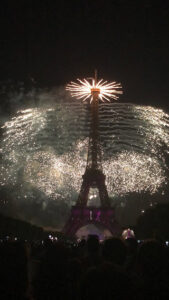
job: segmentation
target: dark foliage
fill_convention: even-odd
[[[168,240],[169,238],[169,232],[168,227],[169,229],[169,204],[158,204],[154,207],[150,208],[146,210],[144,214],[139,217],[136,227],[136,232],[137,236],[141,239],[145,239],[153,237],[159,238],[163,240]]]

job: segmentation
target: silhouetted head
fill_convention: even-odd
[[[109,261],[118,265],[123,265],[125,261],[126,257],[126,253],[127,253],[126,247],[123,241],[118,238],[112,238],[105,240],[105,241],[103,245],[102,253],[103,257],[106,261]]]
[[[148,276],[155,276],[164,270],[167,260],[166,250],[163,244],[155,240],[146,240],[140,247],[138,253],[138,257],[137,261],[138,265],[139,266],[142,273]]]
[[[93,268],[90,268],[87,273],[85,273],[84,277],[81,284],[81,298],[79,299],[86,300],[91,300],[95,299],[100,300],[111,300],[119,299],[117,300],[129,299],[133,299],[132,296],[133,295],[132,290],[132,284],[129,278],[126,273],[117,266],[111,263],[105,263]]]
[[[92,254],[97,253],[99,249],[99,239],[97,235],[88,235],[87,244],[87,248],[89,253]]]
[[[135,255],[137,251],[138,243],[136,239],[134,238],[128,238],[124,240],[125,245],[127,246],[127,250],[129,255]]]

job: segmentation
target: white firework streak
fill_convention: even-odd
[[[108,81],[103,81],[103,79],[99,80],[99,81],[97,84],[93,78],[92,83],[91,85],[90,82],[85,79],[83,80],[77,79],[78,83],[74,82],[72,82],[66,86],[66,90],[70,91],[72,96],[72,97],[76,97],[77,99],[81,99],[84,101],[85,101],[89,98],[91,98],[91,102],[93,100],[92,95],[92,91],[93,89],[97,89],[99,92],[98,96],[100,100],[104,102],[104,100],[110,101],[111,98],[115,100],[116,100],[120,97],[118,95],[122,94],[123,93],[121,89],[122,87],[120,83],[113,82],[109,83],[106,82]]]
[[[15,186],[18,182],[18,172],[22,167],[22,185],[28,185],[29,189],[35,188],[55,200],[62,198],[67,198],[70,206],[75,199],[73,195],[78,195],[83,174],[85,169],[88,143],[88,139],[82,138],[72,145],[71,151],[66,151],[65,154],[58,154],[55,149],[54,139],[51,137],[51,145],[46,145],[50,139],[50,134],[47,130],[45,134],[48,118],[48,113],[51,112],[52,116],[56,116],[57,123],[53,124],[60,129],[65,126],[66,130],[70,130],[64,135],[71,140],[69,133],[71,130],[71,123],[75,118],[66,119],[67,113],[64,117],[62,110],[57,117],[58,112],[54,108],[48,109],[35,108],[28,110],[22,111],[14,118],[4,124],[5,135],[1,145],[2,162],[0,172],[0,184],[3,186],[11,185]],[[144,134],[145,145],[149,151],[144,151],[140,152],[131,145],[128,151],[124,150],[121,144],[118,149],[109,159],[105,159],[103,154],[103,170],[106,176],[106,183],[111,197],[121,196],[133,192],[149,191],[152,194],[158,191],[158,189],[166,183],[165,171],[166,165],[163,157],[163,153],[160,153],[161,146],[164,142],[167,150],[169,147],[169,116],[162,111],[151,107],[141,107],[133,105],[133,110],[140,119],[139,124],[144,124],[141,129]],[[42,140],[45,136],[45,144],[41,144],[39,138],[39,133]],[[115,137],[118,142],[118,131]],[[23,199],[27,195],[19,196]],[[126,106],[121,105],[126,111]],[[60,140],[56,144],[60,146]],[[51,132],[53,130],[50,125]],[[66,144],[66,140],[62,141]]]

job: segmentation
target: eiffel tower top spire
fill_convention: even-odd
[[[99,134],[99,115],[98,111],[99,107],[99,99],[100,89],[98,88],[96,88],[97,84],[97,70],[95,70],[95,79],[94,77],[95,82],[95,86],[94,88],[91,89],[91,93],[92,101],[90,107],[91,118],[91,122],[89,138],[88,154],[87,159],[87,164],[86,168],[88,169],[97,170],[99,169],[102,170],[101,159],[100,137]]]

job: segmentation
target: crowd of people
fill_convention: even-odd
[[[114,237],[107,239],[100,244],[98,237],[94,235],[89,235],[87,240],[83,239],[77,243],[68,241],[64,242],[49,239],[42,241],[29,243],[24,241],[1,241],[0,246],[0,299],[47,300],[59,299],[87,300],[93,299],[102,300],[117,299],[121,300],[125,299],[168,299],[169,295],[169,249],[163,241],[155,240],[147,240],[139,244],[135,238],[122,239]]]

